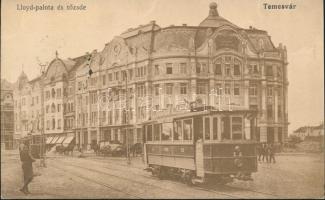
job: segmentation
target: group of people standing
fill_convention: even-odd
[[[273,144],[262,143],[257,146],[258,161],[260,161],[270,163],[273,161],[274,164],[275,162],[275,148]]]

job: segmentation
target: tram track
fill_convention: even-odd
[[[279,198],[279,196],[255,190],[233,186],[224,185],[220,185],[223,189],[230,190],[232,190],[232,192],[237,192],[239,191],[245,193],[250,192],[250,194],[249,195],[245,194],[231,194],[219,191],[216,191],[216,189],[209,187],[209,188],[196,185],[193,188],[213,194],[217,195],[221,195],[232,198],[251,198],[256,196],[256,194],[261,195],[272,198]],[[155,180],[153,176],[149,175],[135,173],[129,170],[124,170],[120,167],[112,167],[112,165],[118,166],[127,167],[126,165],[122,164],[109,162],[110,166],[111,167],[105,166],[101,163],[100,162],[102,168],[110,170],[117,170],[117,171],[125,173],[125,172],[132,173],[135,175],[140,176],[154,180]],[[145,183],[131,179],[123,177],[108,173],[108,175],[114,176],[119,178],[126,179],[130,181],[150,186],[154,186],[155,185]],[[184,183],[180,183],[176,181],[172,180],[166,180],[166,179],[163,181],[175,184],[184,186]],[[93,158],[89,159],[90,158],[86,159],[92,161],[96,163],[100,163],[97,161],[101,159],[99,159]],[[94,171],[94,169],[87,168],[80,166],[76,166],[74,167],[79,167]],[[132,167],[137,169],[143,171],[143,168],[132,166]],[[97,173],[102,173],[107,174],[107,172],[96,170],[99,172]],[[176,191],[160,187],[161,188],[165,190],[171,190],[169,191],[175,192]],[[188,196],[192,198],[194,197],[186,194]],[[184,192],[183,194],[178,192],[180,194],[184,195]],[[160,186],[156,186],[154,187],[158,187]]]
[[[222,185],[217,185],[226,189],[239,190],[247,192],[250,192],[258,194],[265,195],[269,197],[278,198],[282,197],[281,196],[272,194],[270,193],[259,191],[251,189],[239,187],[238,186]],[[215,191],[215,189],[210,187],[211,188],[207,188],[198,186],[194,186],[194,187],[202,190],[211,192],[219,194],[228,195],[227,193],[222,193],[218,191]],[[121,168],[111,168],[104,166],[102,167],[113,170],[120,170],[121,172]],[[126,165],[115,163],[110,162],[110,164],[127,167],[126,166]],[[140,175],[148,178],[152,178],[152,176],[148,175],[144,175],[142,174]],[[90,159],[88,158],[90,160],[96,161],[102,159],[92,158]],[[135,168],[140,169],[138,170],[143,170],[143,168],[141,168],[133,166]],[[170,182],[177,183],[174,181],[170,180]],[[247,197],[249,198],[253,197],[251,196]],[[169,181],[168,179],[167,181]]]
[[[98,170],[91,168],[71,164],[63,161],[63,163],[65,163],[70,166],[81,168],[85,170],[91,171],[94,172],[101,174],[105,174],[106,175],[115,177],[121,179],[126,180],[130,182],[148,186],[150,187],[154,187],[159,188],[164,191],[170,191],[170,192],[178,194],[184,198],[193,198],[193,195],[189,195],[188,193],[172,190],[165,187],[160,186],[142,182],[138,181],[133,179],[127,178],[113,174],[109,173],[105,171]],[[210,194],[214,194],[214,195],[210,197],[215,197],[215,195],[231,198],[237,198],[241,196],[236,196],[225,193],[220,192],[212,191],[205,190],[205,192],[209,192]],[[121,170],[116,168],[112,168],[103,166],[99,166],[102,168],[112,170],[117,170],[124,173],[127,170]],[[177,182],[169,180],[164,180],[166,184],[166,182],[176,184],[179,186],[183,187],[185,185],[183,184],[178,184]],[[153,180],[153,176],[146,175],[142,175],[142,173],[140,176],[147,178],[153,181],[159,181],[154,179]],[[134,174],[138,176],[140,175],[138,174],[132,173]]]
[[[127,195],[134,198],[141,199],[142,199],[141,197],[133,194],[128,193],[122,190],[112,186],[112,185],[105,183],[102,182],[97,180],[91,179],[85,176],[81,176],[80,174],[74,173],[65,169],[64,168],[53,165],[51,166],[54,168],[60,170],[69,174],[75,176],[79,178],[87,181],[110,189],[121,193],[125,195]]]

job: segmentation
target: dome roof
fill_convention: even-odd
[[[199,26],[204,27],[219,27],[225,25],[229,25],[233,27],[237,28],[239,27],[233,24],[227,20],[220,16],[217,10],[217,4],[215,2],[211,2],[209,6],[210,8],[209,12],[209,16],[200,23]]]

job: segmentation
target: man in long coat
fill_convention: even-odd
[[[22,163],[22,167],[24,176],[24,184],[22,188],[19,190],[25,194],[29,194],[28,186],[29,184],[33,179],[34,175],[33,171],[33,167],[32,163],[35,161],[30,154],[28,142],[23,142],[25,143],[20,146],[20,159]]]

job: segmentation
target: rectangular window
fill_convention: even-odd
[[[166,141],[171,140],[172,136],[172,132],[173,124],[171,123],[162,123],[164,124],[160,124],[162,125],[162,129],[161,140],[162,140]]]
[[[172,74],[173,73],[172,64],[173,63],[167,63],[166,66],[166,74]]]
[[[257,65],[253,65],[253,72],[254,74],[258,74],[259,72],[258,66]]]
[[[103,75],[102,78],[102,82],[103,80],[102,84],[105,85],[106,83],[106,75]]]
[[[213,140],[219,139],[218,138],[218,119],[219,118],[215,117],[213,119]]]
[[[240,95],[240,88],[239,84],[235,84],[234,89],[234,95]]]
[[[154,75],[159,75],[159,65],[155,65]]]
[[[57,98],[61,98],[61,88],[58,88],[57,91]]]
[[[278,105],[278,118],[281,118],[282,116],[282,106],[280,105]]]
[[[208,68],[206,64],[207,63],[202,63],[201,66],[201,72],[208,73]]]
[[[208,91],[207,87],[207,83],[198,83],[197,86],[197,94],[207,94],[207,89]]]
[[[154,129],[153,134],[154,136],[153,140],[156,141],[160,141],[160,136],[161,128],[161,124],[155,124],[153,125]]]
[[[167,85],[166,83],[166,94],[168,95],[172,95],[173,93],[173,84],[168,83]]]
[[[174,137],[173,135],[174,140],[181,140],[182,138],[182,121],[180,120],[178,120],[174,122]]]
[[[226,95],[230,95],[231,93],[230,84],[226,84],[225,87],[225,93]]]
[[[133,70],[131,69],[129,69],[129,75],[128,79],[131,80],[132,80],[133,76]]]
[[[59,119],[58,122],[58,129],[61,129],[61,119]]]
[[[226,64],[226,75],[229,76],[231,75],[231,71],[230,64]]]
[[[210,118],[206,117],[208,118],[205,118],[205,127],[204,125],[205,129],[205,140],[210,140]]]
[[[180,63],[180,73],[182,74],[186,74],[187,72],[186,66],[187,68],[186,63]]]
[[[236,76],[240,75],[240,65],[236,64],[234,66],[234,75]]]
[[[159,84],[155,84],[154,89],[155,87],[154,91],[155,89],[155,96],[158,96],[159,94],[159,87],[160,89]]]
[[[272,97],[273,95],[273,88],[272,87],[268,87],[267,90],[267,96]]]
[[[60,112],[61,108],[61,104],[58,104],[57,107],[58,112]]]
[[[180,94],[187,94],[187,84],[185,83],[181,83],[180,86]]]
[[[112,73],[109,73],[108,76],[108,81],[112,81]]]
[[[257,86],[255,84],[251,84],[249,88],[249,95],[252,96],[257,96]]]
[[[201,73],[201,64],[199,63],[197,63],[196,68],[196,73],[199,73],[197,74]]]
[[[115,72],[115,79],[117,82],[120,78],[119,75],[120,73],[119,72]]]
[[[267,105],[267,118],[269,119],[273,119],[273,106],[271,105]]]
[[[265,66],[266,68],[266,76],[273,76],[273,66],[271,65]]]
[[[152,125],[147,125],[146,130],[147,128],[146,133],[147,131],[146,140],[148,141],[152,141]]]
[[[243,127],[242,122],[242,118],[240,117],[232,117],[232,139],[234,140],[238,140],[242,139],[242,125]]]
[[[215,75],[222,75],[222,69],[221,64],[216,64],[215,67]]]
[[[222,88],[221,84],[216,84],[216,88],[215,88],[217,95],[222,95]]]
[[[102,122],[105,122],[106,120],[106,111],[102,111]]]
[[[183,139],[186,140],[192,140],[192,119],[187,119],[189,120],[184,120],[183,123]]]

